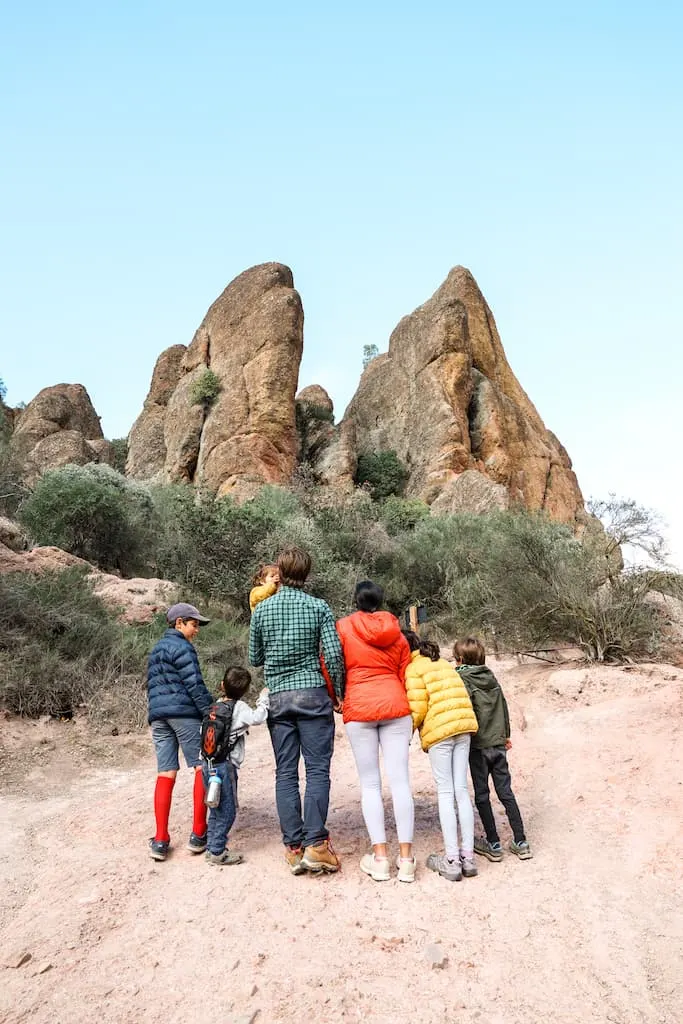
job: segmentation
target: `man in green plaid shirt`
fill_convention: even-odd
[[[303,586],[312,568],[310,556],[299,548],[283,550],[278,559],[280,587],[276,594],[260,603],[255,609],[251,622],[248,659],[253,666],[264,666],[265,683],[270,693],[269,727],[276,763],[276,801],[285,847],[285,856],[293,874],[338,871],[340,864],[330,845],[326,821],[329,806],[330,766],[334,743],[334,724],[333,707],[340,711],[344,679],[343,656],[331,609],[326,603],[303,592]],[[298,769],[303,754],[306,773],[306,786],[302,816]],[[326,686],[321,665],[322,655],[337,698],[334,706]]]

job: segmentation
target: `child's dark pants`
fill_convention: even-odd
[[[217,855],[222,854],[227,846],[228,836],[236,817],[236,771],[230,761],[226,761],[215,766],[215,771],[221,778],[221,790],[220,801],[217,807],[209,809],[207,828],[207,848],[210,853]],[[203,767],[204,787],[208,789],[210,772],[206,763]]]
[[[470,769],[475,795],[475,803],[489,843],[499,843],[499,838],[490,800],[489,774],[492,778],[495,791],[506,812],[513,833],[514,841],[518,843],[525,840],[524,827],[517,802],[512,791],[510,773],[505,749],[501,747],[479,749],[471,748],[469,759]]]

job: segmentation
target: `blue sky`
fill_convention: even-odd
[[[668,522],[676,562],[683,569],[682,383],[683,175],[683,12],[677,3],[418,3],[272,4],[122,2],[104,5],[37,2],[0,7],[0,224],[0,370],[10,402],[27,401],[44,385],[77,380],[88,388],[108,436],[125,435],[142,405],[155,359],[164,346],[190,341],[209,304],[235,275],[254,264],[274,259],[291,265],[307,318],[301,384],[321,383],[332,393],[338,417],[357,386],[364,343],[384,349],[397,320],[429,297],[457,262],[471,268],[493,310],[510,363],[546,422],[568,448],[586,496],[615,492],[657,509]]]

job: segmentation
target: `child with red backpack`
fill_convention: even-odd
[[[207,863],[218,866],[229,866],[243,862],[243,854],[227,849],[228,837],[235,820],[237,809],[237,787],[238,773],[245,756],[245,737],[250,726],[263,724],[267,718],[269,706],[269,692],[265,687],[259,695],[255,710],[241,699],[247,692],[251,683],[251,673],[240,666],[230,666],[225,673],[220,687],[221,697],[205,712],[201,728],[201,751],[203,762],[203,775],[209,809],[207,828],[207,848],[205,856]]]

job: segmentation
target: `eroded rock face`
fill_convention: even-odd
[[[311,385],[302,389],[296,396],[296,421],[299,445],[298,452],[298,461],[302,464],[314,465],[322,451],[326,449],[335,437],[333,402],[325,389],[318,385]]]
[[[574,524],[583,514],[583,499],[567,452],[547,428],[508,365],[492,314],[469,271],[457,266],[430,300],[401,321],[390,338],[389,351],[369,362],[333,442],[319,454],[316,468],[322,480],[339,487],[351,487],[359,453],[394,449],[410,471],[407,494],[420,497],[442,511],[464,510],[470,500],[472,512],[517,502],[532,510],[544,509],[555,519]],[[475,471],[484,481],[464,475]]]
[[[113,462],[111,443],[104,439],[99,419],[85,388],[79,384],[60,384],[42,390],[15,419],[10,444],[11,455],[22,468],[24,476],[29,482],[35,480],[43,471],[69,464],[85,465],[90,462]]]
[[[135,478],[190,482],[220,494],[233,493],[242,495],[265,483],[287,483],[296,465],[298,446],[295,418],[295,395],[303,344],[303,309],[289,268],[270,262],[247,270],[232,282],[210,308],[187,350],[179,345],[163,354],[158,362],[149,395],[130,436],[127,473]],[[220,393],[212,404],[193,403],[193,386],[209,368],[220,379]]]

